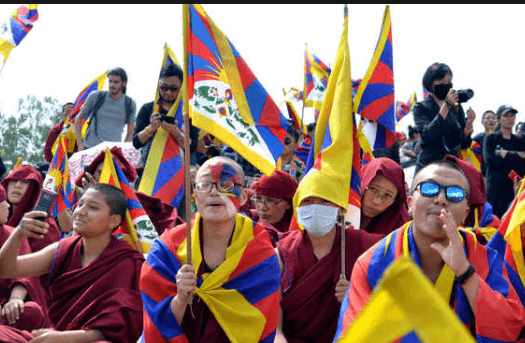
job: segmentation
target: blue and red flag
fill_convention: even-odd
[[[304,100],[304,106],[314,108],[315,122],[317,122],[326,90],[331,69],[315,55],[309,51],[307,45],[305,45],[305,65],[304,90],[303,94]]]
[[[368,70],[360,85],[355,98],[354,111],[364,117],[377,123],[376,139],[373,148],[375,150],[392,146],[395,141],[395,98],[393,68],[393,55],[392,34],[390,14],[390,9],[388,5],[385,8],[380,37],[370,65]]]
[[[424,99],[429,98],[427,97],[431,94],[430,93],[427,89],[423,87],[423,97]]]
[[[355,219],[359,216],[361,199],[361,180],[360,176],[361,166],[360,148],[351,97],[352,83],[350,65],[350,57],[348,43],[348,17],[345,16],[343,31],[332,72],[328,84],[313,142],[311,147],[305,172],[294,198],[294,209],[305,196],[318,196],[348,210],[347,214],[351,219],[352,225],[359,228],[359,221]]]
[[[58,194],[52,206],[51,216],[55,217],[59,213],[74,206],[77,198],[75,189],[70,181],[69,168],[69,164],[67,154],[67,141],[63,135],[59,134],[57,141],[57,147],[44,182],[43,188],[52,190]]]
[[[13,12],[9,19],[0,26],[0,54],[3,58],[3,65],[6,62],[12,49],[19,45],[33,27],[33,25],[39,17],[37,4],[29,4],[27,5],[23,5]]]
[[[414,92],[411,97],[408,101],[409,102],[405,103],[401,101],[396,101],[396,122],[398,122],[404,117],[409,114],[414,105],[417,101],[416,93]]]
[[[175,138],[160,126],[154,137],[138,190],[143,193],[159,199],[173,207],[178,208],[183,198],[184,192],[184,183],[185,177],[182,150]],[[168,112],[167,116],[175,116],[179,130],[183,131],[183,125],[184,121],[182,109],[183,105],[182,96],[182,92],[180,92],[178,97]],[[180,65],[173,51],[166,44],[164,47],[164,54],[161,69],[170,64]],[[160,90],[157,84],[156,99],[154,103],[154,113],[160,113],[161,103]]]
[[[70,113],[67,119],[65,125],[68,121],[74,123],[77,115],[80,111],[87,98],[93,91],[97,91],[102,90],[107,76],[107,72],[105,72],[93,80],[80,92],[75,101],[73,105]],[[87,114],[83,114],[86,116],[82,119],[84,125],[87,118]]]
[[[192,118],[192,124],[220,139],[263,173],[269,175],[275,170],[278,158],[282,155],[288,123],[276,104],[250,69],[245,61],[227,37],[216,25],[200,5],[184,5],[184,10],[185,64],[187,79],[184,98],[188,103],[189,113]]]
[[[103,167],[99,181],[99,183],[105,183],[119,188],[127,198],[127,203],[128,207],[125,218],[117,229],[113,233],[118,239],[126,241],[129,245],[138,251],[144,253],[148,252],[154,240],[158,238],[158,234],[149,217],[146,213],[136,195],[120,166],[113,156],[109,147],[107,147]]]

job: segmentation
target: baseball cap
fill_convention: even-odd
[[[513,111],[514,113],[518,113],[518,111],[511,106],[509,105],[503,105],[499,107],[497,111],[496,116],[499,117],[509,111]]]

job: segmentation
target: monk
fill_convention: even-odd
[[[23,341],[20,337],[29,337],[33,343],[62,342],[134,342],[139,338],[142,328],[142,305],[138,288],[140,270],[144,259],[142,255],[134,250],[125,242],[118,240],[111,234],[120,224],[125,216],[127,205],[127,199],[119,189],[106,184],[96,184],[89,188],[83,195],[73,213],[73,228],[78,235],[63,239],[35,253],[19,256],[18,251],[23,240],[28,237],[38,238],[47,232],[49,224],[33,219],[43,214],[38,211],[27,212],[19,224],[0,251],[0,277],[8,278],[49,274],[51,305],[49,309],[50,328],[37,330],[31,332],[10,330],[9,334],[14,335],[19,333],[17,341]]]
[[[147,214],[151,220],[159,235],[165,230],[176,226],[184,222],[177,213],[177,209],[157,198],[152,197],[141,192],[135,191],[137,197]],[[75,180],[75,184],[79,187],[88,188],[89,186],[99,182],[104,163],[106,150],[102,150],[88,166],[88,172],[83,171]],[[131,162],[126,159],[120,147],[114,147],[109,149],[131,185],[137,178],[137,174]]]
[[[40,172],[30,165],[21,165],[12,171],[2,180],[1,185],[7,190],[8,202],[10,205],[8,225],[12,227],[18,226],[24,214],[33,210],[37,203],[43,184],[43,180]],[[47,233],[42,237],[35,238],[29,236],[28,242],[32,252],[38,251],[52,243],[56,242],[60,240],[60,232],[56,222],[49,214],[45,214],[45,221],[49,226]]]
[[[341,242],[342,228],[336,223],[347,203],[347,195],[341,204],[339,195],[326,193],[320,179],[329,177],[320,173],[308,173],[299,185],[293,201],[297,222],[305,230],[294,230],[282,235],[281,240],[276,244],[281,263],[282,275],[281,279],[282,295],[280,306],[282,314],[276,342],[332,342],[336,331],[338,313],[348,285],[348,281],[353,266],[358,257],[383,236],[349,228],[344,229],[345,241],[345,270],[342,274]]]
[[[45,294],[37,278],[26,278],[0,279],[0,326],[7,325],[23,330],[31,330],[44,327],[47,323]],[[0,247],[4,244],[14,229],[6,224],[8,218],[10,205],[7,201],[7,195],[5,190],[0,184]],[[19,252],[20,255],[31,253],[28,243],[25,239],[21,244]]]
[[[402,256],[410,256],[434,285],[439,277],[445,287],[436,288],[445,297],[450,299],[449,303],[459,318],[478,341],[514,342],[520,333],[525,317],[525,311],[518,298],[516,291],[509,281],[501,256],[476,241],[476,236],[468,230],[458,230],[458,224],[463,222],[469,213],[469,184],[467,178],[457,164],[446,161],[434,161],[422,168],[415,176],[408,201],[409,210],[414,219],[383,239],[359,258],[354,267],[347,297],[348,301],[341,310],[340,327],[337,332],[345,332],[364,307],[384,272],[396,260]],[[404,337],[412,342],[421,341],[413,330]]]
[[[224,157],[215,157],[206,161],[197,172],[195,183],[195,200],[198,210],[192,223],[191,242],[187,242],[186,224],[166,231],[152,245],[142,272],[140,285],[144,306],[144,342],[209,342],[220,343],[233,341],[238,342],[273,342],[277,324],[279,295],[278,291],[280,274],[278,260],[265,228],[237,212],[246,199],[244,188],[245,176],[241,167],[231,159]],[[187,258],[186,246],[191,243],[192,256],[191,265]]]
[[[255,212],[252,218],[261,222],[267,229],[271,237],[272,243],[275,247],[275,242],[279,241],[279,234],[288,231],[293,214],[293,205],[292,200],[297,188],[297,184],[294,178],[287,173],[280,170],[276,170],[269,176],[263,175],[254,186],[254,195],[250,198],[255,207]]]
[[[370,233],[376,233],[385,236],[410,220],[410,218],[406,204],[406,190],[403,170],[399,164],[389,158],[381,157],[373,160],[362,166],[361,171],[361,188],[363,192],[361,204],[361,212],[360,229]]]

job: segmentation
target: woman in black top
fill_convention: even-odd
[[[434,63],[428,68],[423,77],[423,87],[429,91],[430,95],[424,100],[415,104],[413,111],[416,128],[420,135],[421,149],[416,164],[416,172],[431,161],[439,160],[448,154],[457,156],[457,151],[462,148],[469,148],[471,144],[472,124],[475,118],[475,113],[470,108],[467,112],[467,121],[462,106],[458,104],[458,94],[452,87],[452,70],[444,63]]]

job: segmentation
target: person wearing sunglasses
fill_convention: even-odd
[[[341,311],[339,321],[342,325],[338,328],[338,332],[345,332],[362,310],[385,272],[394,261],[404,256],[410,258],[416,264],[444,299],[446,304],[451,304],[453,310],[466,327],[478,341],[515,342],[525,322],[525,311],[514,288],[511,284],[501,257],[495,251],[480,244],[472,232],[458,227],[463,223],[469,212],[469,183],[461,168],[451,161],[439,160],[430,163],[416,173],[408,200],[409,210],[414,219],[386,237],[362,255],[354,265],[346,301]],[[411,331],[405,337],[412,342],[420,342],[415,332]],[[407,289],[407,292],[420,292],[419,289]]]
[[[298,131],[291,125],[290,126],[284,140],[284,144],[283,151],[280,157],[281,160],[282,170],[288,173],[298,182],[301,180],[305,168],[305,164],[295,153],[299,145],[299,141],[300,135]]]
[[[181,225],[166,231],[153,244],[149,251],[147,260],[143,266],[140,284],[144,302],[144,342],[154,342],[182,341],[189,342],[213,342],[217,343],[273,341],[277,323],[280,272],[278,258],[264,227],[238,212],[241,205],[247,200],[244,188],[245,178],[244,172],[240,165],[231,159],[221,156],[208,159],[197,172],[194,187],[197,211],[192,221],[191,242],[187,241],[186,224]],[[189,262],[186,248],[189,243],[192,248],[192,258]]]
[[[141,107],[137,115],[136,123],[133,134],[133,146],[141,151],[141,158],[139,162],[140,169],[139,174],[139,180],[146,163],[154,136],[160,126],[172,135],[182,148],[183,144],[184,133],[179,128],[176,122],[170,123],[161,119],[163,115],[165,116],[174,104],[181,90],[183,79],[183,71],[179,66],[172,64],[161,69],[158,83],[160,100],[159,113],[154,113],[154,101],[146,103]]]

